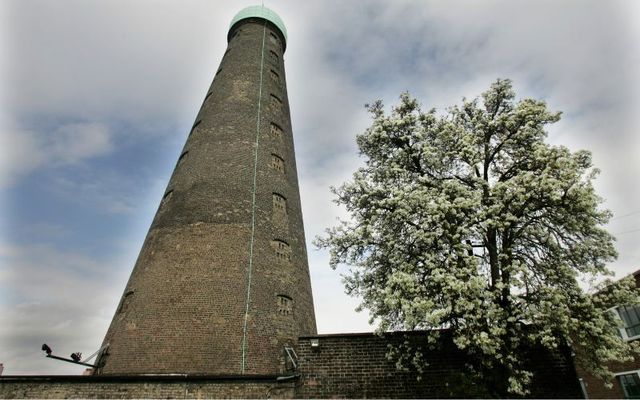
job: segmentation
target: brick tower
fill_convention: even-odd
[[[254,5],[243,10],[233,18],[228,33],[228,46],[181,153],[104,341],[108,346],[98,361],[97,374],[217,374],[246,375],[282,373],[285,365],[285,346],[295,346],[298,336],[317,333],[306,252],[283,58],[287,37],[283,22],[273,11]]]

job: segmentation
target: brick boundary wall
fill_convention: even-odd
[[[46,399],[59,398],[121,398],[125,399],[140,398],[161,398],[165,399],[186,398],[294,398],[295,379],[284,379],[273,376],[172,376],[135,375],[135,376],[0,376],[0,398],[7,399],[30,398],[42,398]]]
[[[443,347],[438,351],[425,352],[425,360],[428,364],[421,380],[417,380],[417,373],[408,371],[404,372],[397,369],[394,361],[387,359],[388,345],[397,345],[406,342],[418,345],[425,334],[418,332],[398,332],[382,337],[372,333],[323,335],[300,337],[298,350],[300,382],[295,395],[300,398],[394,398],[461,398],[477,397],[464,381],[465,356],[448,340],[443,340]],[[531,352],[529,357],[534,373],[531,398],[583,398],[569,350],[552,354],[539,349]],[[319,347],[311,347],[312,340],[317,340]]]
[[[440,350],[425,351],[426,368],[418,381],[416,372],[398,370],[395,361],[387,357],[389,346],[408,343],[412,346],[420,346],[424,341],[424,332],[398,332],[380,336],[372,333],[317,335],[300,337],[297,352],[297,371],[290,376],[276,375],[214,376],[186,375],[146,375],[118,376],[104,375],[82,376],[0,376],[0,398],[237,398],[465,398],[482,397],[481,392],[470,385],[470,380],[465,377],[465,354],[457,349],[444,332]],[[567,349],[553,353],[538,349],[526,351],[534,373],[531,398],[583,398],[571,355]],[[311,346],[314,341],[319,346]]]

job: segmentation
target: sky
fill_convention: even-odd
[[[39,349],[44,341],[62,355],[81,350],[87,356],[100,346],[177,158],[226,47],[227,26],[237,11],[255,2],[206,0],[4,0],[0,6],[0,329],[0,359],[6,374],[81,374],[84,367],[48,360]],[[363,104],[379,99],[391,107],[407,89],[427,108],[442,110],[467,98],[475,98],[498,78],[512,78],[518,98],[531,97],[545,100],[551,110],[563,111],[563,119],[549,128],[549,143],[592,151],[595,164],[601,171],[595,188],[615,215],[607,228],[617,237],[618,260],[609,265],[618,278],[640,268],[640,134],[640,2],[628,1],[431,1],[423,0],[313,1],[267,0],[264,4],[280,14],[289,34],[285,62],[311,276],[319,333],[372,331],[367,313],[354,311],[359,300],[345,296],[340,276],[346,269],[330,270],[327,251],[316,250],[311,241],[346,213],[334,203],[328,187],[342,184],[361,163],[354,138],[371,123]]]

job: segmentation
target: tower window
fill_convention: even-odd
[[[277,65],[278,65],[279,61],[279,57],[275,51],[271,50],[270,51],[270,60]]]
[[[272,154],[271,162],[270,166],[275,170],[279,172],[284,174],[285,170],[284,160],[276,154]]]
[[[281,111],[282,109],[282,100],[275,95],[271,93],[270,98],[270,102],[272,107],[274,111]]]
[[[278,74],[273,70],[270,70],[270,76],[273,81],[277,83],[281,82],[280,81],[280,78]]]
[[[270,32],[269,35],[269,39],[271,43],[279,46],[280,45],[280,41],[276,34],[275,34],[272,32]]]
[[[278,313],[281,315],[288,315],[292,314],[293,308],[293,301],[291,297],[284,295],[277,295],[277,300],[276,304]]]
[[[126,311],[132,298],[132,296],[134,292],[133,290],[129,290],[124,294],[119,307],[118,309],[118,313],[122,313]]]
[[[287,201],[285,197],[279,194],[275,193],[273,193],[273,209],[274,213],[278,213],[285,214],[287,213]]]
[[[278,261],[287,263],[291,262],[291,249],[288,243],[280,240],[273,240],[271,244],[274,250],[276,258]]]
[[[275,138],[281,139],[283,136],[283,131],[281,127],[274,123],[271,123],[270,126],[270,131],[271,135]]]
[[[178,160],[177,165],[180,165],[183,161],[186,156],[189,152],[190,151],[184,151],[180,156]]]
[[[171,198],[173,194],[173,190],[169,190],[163,197],[161,201],[161,206],[162,206],[168,202]]]
[[[192,128],[189,135],[191,135],[194,131],[196,128],[197,127],[199,126],[202,121],[201,120],[197,120],[199,121],[196,121],[192,127]]]

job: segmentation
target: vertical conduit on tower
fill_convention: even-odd
[[[317,333],[307,260],[283,60],[287,36],[283,21],[272,11],[262,5],[242,9],[232,20],[227,37],[228,46],[182,151],[173,173],[125,290],[121,306],[117,309],[104,341],[111,345],[98,361],[97,374],[276,374],[283,371],[283,346],[295,346],[298,336]],[[273,209],[276,199],[286,199],[284,219],[280,210]],[[277,71],[278,80],[263,79],[266,67]],[[267,66],[266,51],[275,53]],[[279,126],[277,132],[270,134],[271,123]],[[228,360],[241,360],[240,369],[236,363]]]
[[[257,109],[254,166],[253,174],[252,197],[252,207],[251,234],[249,248],[249,258],[247,276],[247,286],[245,304],[245,312],[243,320],[242,349],[241,370],[241,374],[245,374],[246,366],[247,340],[247,324],[249,313],[253,259],[253,251],[255,235],[256,193],[257,172],[258,162],[258,155],[260,131],[262,94],[264,63],[264,53],[267,21],[265,20],[263,26],[260,67],[259,74],[259,84]],[[264,12],[264,5],[262,5],[262,12]]]

